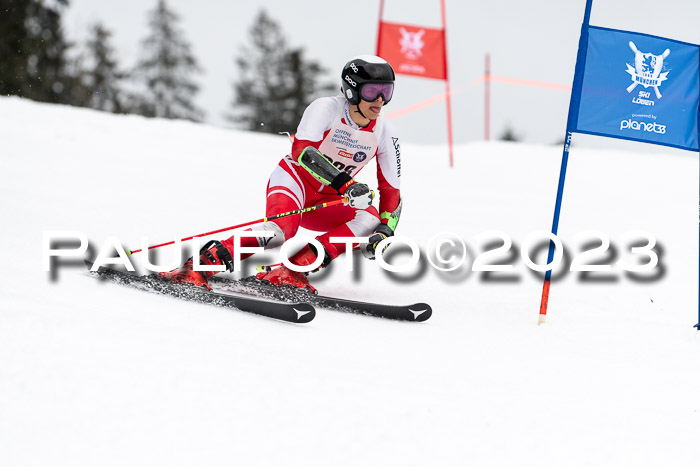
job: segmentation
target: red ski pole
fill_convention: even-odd
[[[297,214],[301,214],[312,211],[340,204],[347,202],[346,198],[342,198],[337,200],[283,213],[278,214],[253,221],[248,222],[237,225],[224,228],[183,238],[179,241],[183,242],[190,240],[196,237],[202,237],[218,233],[243,227]],[[174,244],[176,241],[171,241],[147,247],[148,250]],[[143,251],[143,249],[138,249],[134,250],[127,250],[126,252],[127,256]]]

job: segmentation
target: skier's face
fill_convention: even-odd
[[[384,104],[384,99],[380,96],[375,100],[371,102],[361,100],[358,106],[363,115],[364,115],[370,120],[374,120],[379,117]]]

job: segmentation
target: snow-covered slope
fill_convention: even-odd
[[[324,294],[389,302],[427,301],[435,315],[426,323],[401,323],[323,310],[308,325],[292,325],[234,311],[193,304],[99,282],[85,274],[79,265],[62,264],[51,274],[42,271],[42,231],[75,229],[88,235],[93,256],[109,236],[116,236],[126,247],[137,248],[145,235],[153,244],[262,217],[267,176],[290,146],[286,137],[252,134],[186,123],[110,115],[83,109],[39,104],[15,98],[0,98],[2,158],[0,308],[0,455],[4,466],[276,465],[295,466],[541,465],[696,466],[700,421],[700,333],[694,330],[698,306],[696,202],[699,164],[693,154],[661,149],[654,154],[598,150],[572,149],[559,233],[570,258],[580,250],[575,235],[592,228],[609,236],[616,255],[595,258],[610,264],[631,254],[621,235],[641,229],[657,237],[660,264],[645,281],[619,270],[584,278],[570,271],[552,284],[547,325],[536,326],[543,279],[526,267],[518,252],[529,233],[550,228],[561,154],[560,147],[475,143],[456,147],[455,169],[448,169],[446,147],[402,144],[404,210],[398,232],[419,242],[422,260],[416,271],[391,276],[373,263],[357,257],[354,273],[345,272],[342,261],[313,281]],[[441,274],[426,261],[429,239],[441,232],[449,232],[468,243],[467,266]],[[513,253],[497,260],[515,263],[514,272],[485,275],[469,271],[475,255],[497,236],[480,233],[498,230],[513,238]],[[252,259],[252,265],[277,259],[270,253]],[[176,253],[165,248],[158,259],[164,261]],[[362,178],[376,186],[371,167]],[[409,254],[401,252],[393,261],[406,262]]]

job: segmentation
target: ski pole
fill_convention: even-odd
[[[347,202],[347,198],[343,198],[333,201],[313,206],[274,215],[253,221],[208,232],[187,237],[180,240],[182,242],[190,240],[196,237],[202,237],[255,224],[261,223],[276,219],[293,215],[300,214],[340,204]],[[148,250],[174,244],[176,241],[171,241],[147,247]],[[127,256],[143,251],[143,249],[138,249],[134,250],[127,250],[126,252]]]

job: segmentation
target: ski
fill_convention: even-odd
[[[299,303],[294,303],[269,300],[259,297],[241,296],[209,291],[205,289],[186,284],[176,284],[160,278],[156,275],[150,275],[140,276],[100,266],[97,271],[92,273],[100,277],[116,283],[133,287],[151,292],[196,302],[235,309],[293,323],[307,323],[313,320],[315,316],[315,309],[311,304],[303,302]],[[86,259],[85,263],[89,272],[94,264]]]
[[[283,287],[272,285],[266,282],[258,280],[254,275],[240,280],[233,280],[221,278],[211,278],[210,283],[218,289],[227,292],[241,293],[258,297],[262,297],[290,302],[301,301],[322,308],[383,318],[398,320],[420,322],[425,321],[431,317],[432,309],[427,303],[419,303],[408,305],[390,305],[352,300],[313,294],[307,291],[291,287]]]

